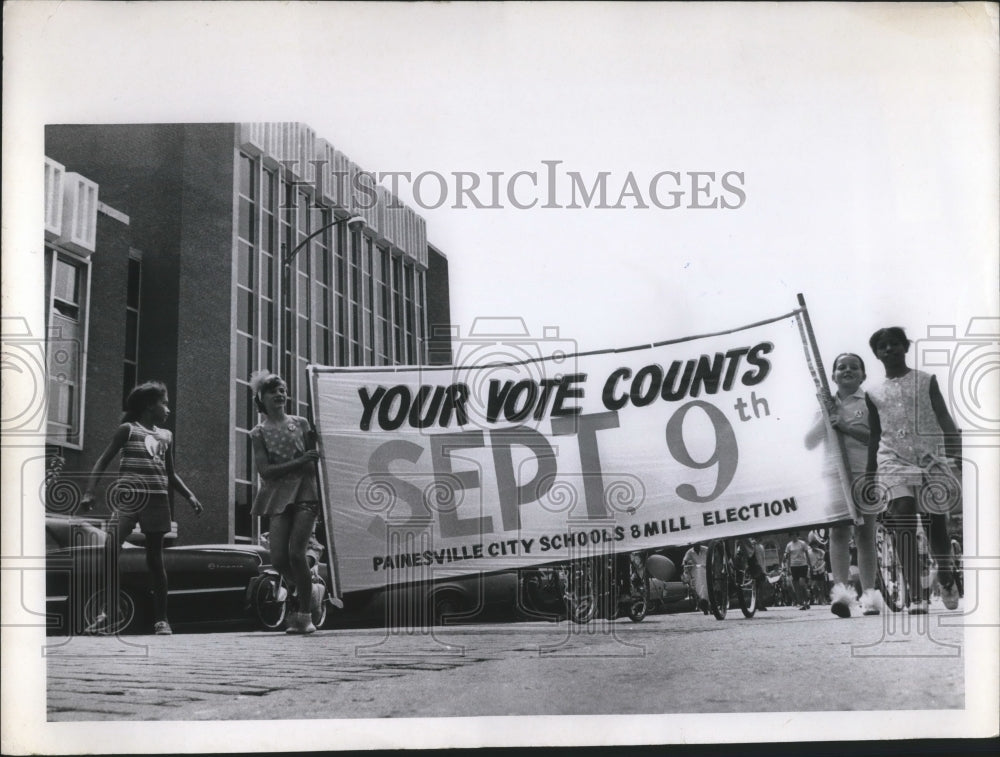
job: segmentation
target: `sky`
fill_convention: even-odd
[[[868,336],[878,327],[898,323],[920,338],[928,325],[956,324],[962,334],[970,316],[997,315],[996,44],[969,44],[989,24],[981,7],[822,5],[771,13],[767,5],[448,5],[261,4],[260,13],[233,13],[232,4],[65,5],[32,15],[41,39],[72,38],[72,45],[24,70],[15,114],[51,122],[292,120],[305,122],[368,171],[443,175],[450,186],[439,209],[440,188],[433,176],[421,183],[420,205],[401,179],[400,196],[425,215],[429,238],[449,259],[453,320],[465,335],[479,316],[521,316],[534,337],[550,326],[583,349],[619,347],[726,329],[789,311],[804,294],[826,360],[843,350],[866,352]],[[611,206],[632,174],[646,209],[627,196],[619,208],[517,208],[503,195],[500,208],[456,208],[455,172],[473,173],[488,187],[488,172],[502,172],[500,189],[519,170],[545,175],[545,161],[558,161],[560,195],[569,196],[568,172],[577,171],[588,186],[605,171]],[[714,172],[716,196],[721,175],[736,172],[746,199],[735,209],[691,208],[690,172]],[[661,171],[678,172],[689,188],[679,209],[658,209],[649,198],[649,181]],[[514,193],[522,204],[547,197],[521,177]],[[140,23],[159,30],[138,45],[108,44],[136,33]],[[658,186],[665,205],[673,180],[666,176]],[[35,149],[40,134],[18,135]]]
[[[623,208],[516,208],[507,196],[498,208],[456,208],[453,188],[439,209],[417,208],[427,220],[429,240],[449,258],[452,320],[466,336],[477,317],[520,317],[535,337],[554,327],[581,351],[623,347],[730,329],[789,312],[804,294],[826,366],[842,350],[869,356],[867,338],[879,326],[902,325],[916,340],[931,326],[952,326],[963,336],[970,318],[1000,315],[998,196],[1000,149],[996,5],[974,4],[612,4],[92,3],[17,2],[5,4],[3,107],[3,316],[24,317],[36,334],[42,327],[42,127],[47,123],[301,121],[368,171],[452,174],[499,172],[504,183],[520,171],[544,174],[547,160],[560,171],[559,192],[568,192],[567,172],[577,172],[589,184],[606,171],[611,205],[631,175],[648,208],[626,196]],[[667,171],[739,175],[742,194],[722,193],[736,208],[689,208],[661,209],[649,202],[649,181]],[[522,176],[515,197],[528,202],[534,196]],[[987,388],[996,387],[996,362],[986,365]],[[15,529],[3,529],[6,556]],[[406,185],[399,196],[416,204]]]

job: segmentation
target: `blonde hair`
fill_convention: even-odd
[[[280,385],[285,385],[285,381],[278,375],[266,370],[258,370],[251,374],[249,378],[250,386],[254,394],[254,402],[259,412],[267,414],[261,400],[261,393],[272,390]]]

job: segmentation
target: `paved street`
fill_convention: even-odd
[[[50,638],[47,654],[49,719],[54,721],[429,717],[449,716],[741,712],[963,708],[965,702],[961,618],[936,606],[928,617],[901,615],[836,619],[825,606],[806,611],[778,607],[747,621],[735,610],[724,622],[696,613],[651,616],[641,623],[595,621],[585,627],[562,622],[440,627],[433,632],[387,634],[379,629],[323,630],[308,638],[253,632],[124,637]]]

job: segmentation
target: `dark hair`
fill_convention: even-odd
[[[873,333],[869,341],[869,345],[873,353],[875,353],[878,342],[886,338],[903,343],[908,351],[911,343],[902,327],[894,326],[880,329]]]
[[[833,361],[831,372],[836,372],[838,362],[841,358],[848,357],[853,357],[857,359],[861,367],[863,375],[866,377],[866,368],[863,360],[858,354],[846,352],[844,353],[840,353]]]
[[[138,421],[144,411],[155,404],[161,399],[166,397],[168,393],[165,384],[159,381],[149,381],[135,387],[130,392],[125,402],[125,410],[122,417],[122,422],[133,422]]]
[[[287,386],[285,381],[281,377],[276,374],[271,373],[262,378],[252,378],[253,385],[255,389],[254,398],[254,402],[255,406],[260,413],[266,414],[266,410],[261,400],[262,393],[273,390],[280,385]]]

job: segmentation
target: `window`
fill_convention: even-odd
[[[335,276],[335,313],[336,365],[341,366],[349,365],[348,354],[347,327],[348,321],[348,284],[347,261],[344,253],[346,234],[343,225],[336,227],[338,243],[334,258]]]
[[[252,453],[248,432],[256,423],[257,415],[253,406],[249,380],[250,374],[261,366],[258,348],[273,345],[273,330],[269,321],[273,314],[273,284],[266,279],[272,275],[273,266],[269,263],[271,242],[260,233],[261,229],[273,230],[273,186],[269,172],[261,172],[260,162],[241,154],[238,169],[238,215],[236,249],[236,331],[234,342],[236,353],[235,393],[237,409],[233,439],[236,468],[235,473],[234,534],[237,541],[250,541],[255,537],[254,519],[251,515],[252,493],[256,475],[252,468]]]
[[[295,315],[293,341],[289,346],[294,349],[294,374],[286,374],[285,379],[288,385],[290,395],[295,404],[290,410],[296,414],[308,416],[308,394],[306,378],[306,367],[312,359],[310,332],[310,281],[312,277],[312,256],[309,252],[315,243],[314,240],[307,243],[297,254],[293,261],[294,288],[290,295],[294,300],[293,308]],[[310,199],[303,192],[299,191],[295,194],[297,210],[295,224],[297,231],[295,239],[297,246],[311,234],[311,215],[309,211]]]
[[[363,336],[362,299],[363,289],[361,283],[361,234],[356,231],[351,233],[350,255],[349,260],[350,288],[349,292],[350,314],[350,340],[352,365],[361,365],[363,361],[363,353],[362,348]]]
[[[379,248],[377,253],[375,284],[377,297],[378,345],[378,365],[392,365],[392,332],[391,328],[392,316],[390,253],[387,249]]]
[[[47,434],[49,443],[76,446],[80,444],[83,420],[82,390],[84,375],[83,357],[86,334],[87,292],[89,281],[89,264],[52,247],[46,247],[46,290],[48,305],[46,323],[48,338],[46,345],[46,360],[48,392]]]
[[[54,309],[67,318],[78,320],[80,309],[80,275],[81,267],[59,256],[55,261],[52,285],[52,301]]]
[[[426,346],[427,329],[426,322],[426,297],[425,293],[426,271],[417,268],[416,273],[416,282],[417,288],[415,304],[416,308],[416,320],[415,325],[417,352],[416,363],[423,364],[427,363]]]
[[[125,324],[125,341],[122,403],[138,382],[139,320],[141,297],[142,263],[141,254],[137,251],[131,250],[128,261]]]
[[[374,312],[374,281],[373,258],[373,241],[371,237],[364,235],[364,244],[362,274],[364,285],[364,298],[363,302],[364,322],[364,357],[363,364],[368,365],[375,365],[376,335]]]
[[[414,269],[412,265],[404,264],[404,279],[405,325],[406,362],[411,365],[419,362],[417,355],[416,328],[416,313],[414,297],[415,293],[414,284]]]
[[[403,297],[402,270],[403,266],[401,257],[392,257],[392,280],[391,284],[392,290],[393,316],[392,320],[393,338],[393,356],[395,364],[401,364],[406,362],[404,344],[404,328],[403,323],[405,316]]]
[[[314,240],[313,247],[312,308],[312,320],[313,336],[312,353],[315,361],[329,366],[332,356],[332,319],[331,276],[332,268],[330,256],[331,229],[327,229]],[[313,209],[314,228],[322,228],[331,223],[332,212],[328,209]]]
[[[375,238],[341,223],[333,226],[336,210],[312,195],[312,188],[271,166],[267,159],[239,153],[234,184],[236,221],[233,247],[235,316],[233,343],[236,371],[233,381],[235,416],[233,435],[235,501],[232,519],[238,541],[255,537],[260,525],[249,513],[256,481],[248,433],[259,420],[248,381],[251,372],[264,368],[280,373],[287,382],[292,403],[288,411],[309,416],[306,366],[311,362],[329,365],[386,365],[420,359],[422,304],[415,301],[423,290],[419,272],[376,244]],[[60,272],[61,307],[72,310],[74,285],[69,271]],[[301,244],[289,266],[284,258]],[[61,402],[72,403],[71,392]]]

